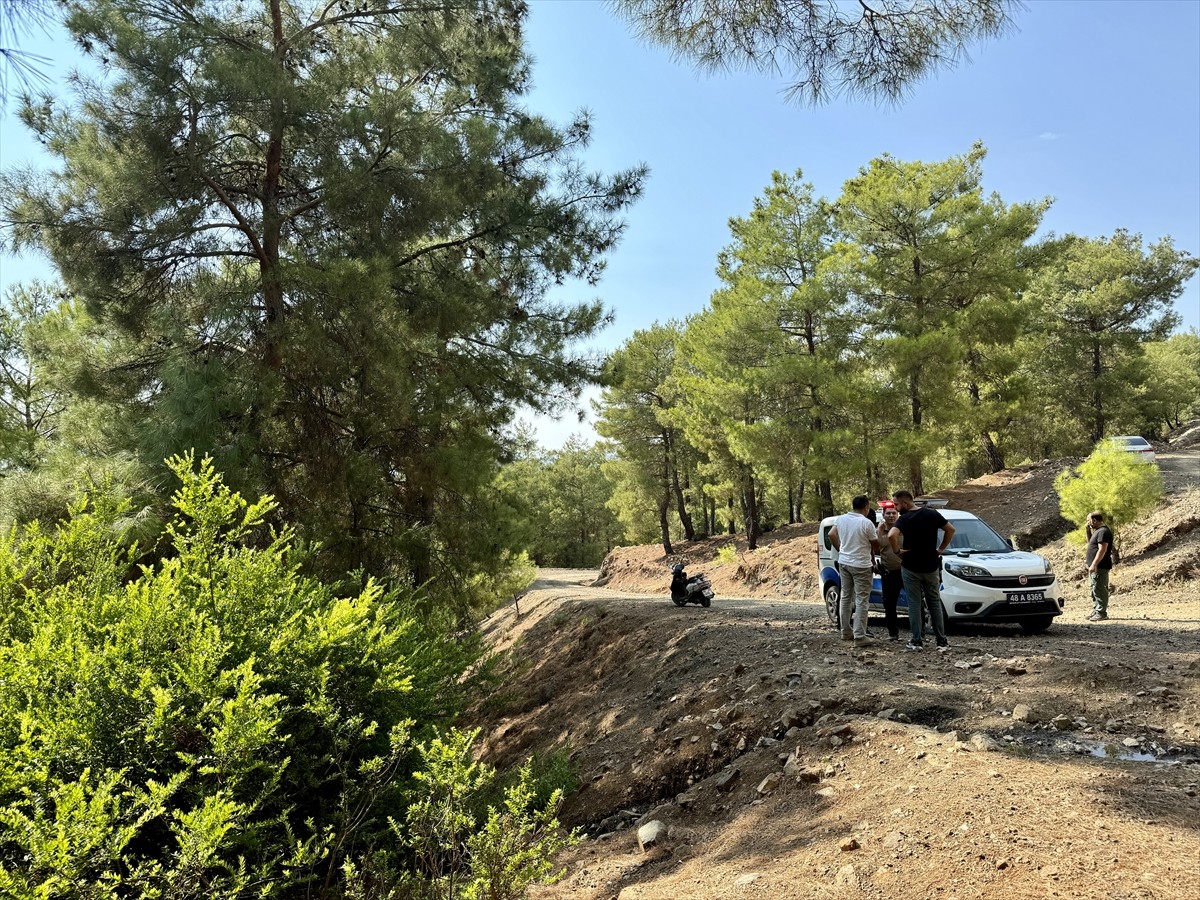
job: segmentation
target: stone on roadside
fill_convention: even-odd
[[[1011,676],[1019,676],[1027,674],[1027,669],[1022,666],[1009,664],[1005,668],[1005,672]]]
[[[782,773],[777,772],[772,772],[763,778],[756,788],[757,793],[761,796],[765,796],[770,794],[779,787],[783,779]]]
[[[850,852],[861,848],[859,843],[855,838],[851,837],[842,841],[839,848],[844,852]]]
[[[1000,750],[1000,743],[990,736],[984,733],[974,733],[970,739],[970,744],[976,749],[987,752],[995,752]]]
[[[1034,710],[1028,705],[1023,703],[1019,703],[1014,706],[1012,713],[1012,720],[1029,723],[1035,723],[1040,720]]]
[[[661,820],[653,820],[640,827],[637,833],[639,848],[643,853],[661,843],[667,837],[667,826]]]
[[[740,769],[733,767],[722,772],[716,778],[714,784],[718,791],[727,792],[733,789],[735,781],[740,777]]]
[[[1062,731],[1069,730],[1074,724],[1072,719],[1065,715],[1059,715],[1052,718],[1051,723],[1055,729]]]
[[[748,873],[737,878],[734,882],[734,886],[745,886],[753,883],[762,877],[760,873]]]

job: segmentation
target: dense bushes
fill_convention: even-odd
[[[394,825],[426,794],[427,775],[413,774],[414,763],[448,743],[468,766],[470,738],[437,731],[458,709],[463,672],[479,657],[472,645],[440,637],[409,614],[411,599],[387,593],[372,580],[347,597],[304,575],[291,532],[266,528],[271,501],[249,502],[227,488],[208,462],[176,457],[169,464],[182,483],[173,498],[176,514],[166,533],[173,551],[155,566],[139,566],[114,531],[124,509],[99,497],[81,501],[62,524],[45,532],[36,525],[12,532],[0,547],[0,795],[0,895],[23,897],[241,897],[342,896],[349,890],[361,897],[418,896],[436,888],[452,863],[464,886],[481,877],[484,848],[433,854],[433,867],[420,867],[412,830]],[[507,832],[520,835],[535,857],[554,824],[551,813],[530,811],[531,777],[514,785]],[[458,786],[459,816],[472,830],[489,822],[480,791]]]

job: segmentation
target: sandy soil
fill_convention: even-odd
[[[951,653],[906,653],[886,640],[856,652],[831,629],[813,582],[815,555],[811,525],[782,529],[726,567],[711,562],[726,538],[693,542],[668,559],[659,547],[622,548],[605,563],[606,588],[591,587],[597,572],[543,571],[533,590],[486,622],[487,635],[501,655],[506,682],[476,712],[490,761],[507,765],[533,754],[568,747],[583,782],[561,813],[588,838],[562,857],[566,878],[533,894],[543,898],[936,897],[1196,898],[1200,896],[1200,495],[1200,453],[1185,451],[1161,509],[1126,531],[1107,623],[1086,623],[1089,608],[1079,551],[1063,543],[1051,483],[1062,462],[1026,467],[964,485],[945,496],[1041,549],[1054,562],[1067,598],[1066,613],[1042,636],[1000,627],[951,632]],[[709,572],[719,592],[712,609],[674,607],[666,597],[667,570],[676,557]],[[653,847],[639,847],[639,827],[655,820],[666,826]]]

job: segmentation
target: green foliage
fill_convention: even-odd
[[[10,896],[223,898],[337,896],[348,872],[395,870],[404,859],[387,826],[409,787],[411,736],[450,720],[461,702],[462,674],[476,652],[433,632],[413,615],[413,601],[368,579],[359,590],[342,594],[303,574],[304,557],[290,529],[267,525],[276,504],[268,497],[251,503],[225,485],[209,458],[196,463],[190,455],[168,461],[179,485],[172,498],[175,512],[167,530],[172,552],[154,566],[134,566],[138,550],[121,542],[114,527],[129,507],[102,493],[77,502],[64,521],[44,529],[37,523],[8,532],[0,549],[0,756],[0,890]]]
[[[1130,427],[1129,433],[1156,433],[1163,427],[1174,428],[1193,417],[1200,416],[1200,333],[1194,329],[1185,333],[1174,334],[1164,341],[1147,343],[1144,350],[1147,373],[1138,393],[1137,402],[1141,418],[1150,428]]]
[[[621,212],[641,194],[642,167],[607,176],[585,171],[578,158],[592,131],[586,114],[557,125],[528,109],[530,62],[524,51],[524,2],[414,0],[406,4],[238,3],[215,0],[159,4],[128,0],[74,0],[65,4],[67,29],[82,49],[104,63],[105,78],[72,80],[73,101],[37,96],[22,105],[21,118],[59,163],[51,172],[6,171],[0,179],[0,202],[13,249],[45,251],[94,324],[84,339],[62,345],[76,404],[96,404],[111,424],[99,446],[151,471],[163,457],[188,447],[210,455],[241,491],[275,496],[279,512],[316,551],[311,563],[332,578],[357,568],[423,588],[433,601],[459,602],[477,575],[493,578],[506,552],[521,549],[506,527],[508,507],[492,490],[504,449],[500,437],[520,407],[552,412],[598,375],[599,360],[579,346],[609,320],[599,301],[565,302],[549,297],[556,284],[596,281],[623,228]],[[63,451],[90,461],[86,448],[72,442]]]
[[[607,460],[604,448],[584,445],[574,437],[560,450],[542,454],[532,453],[502,468],[498,481],[500,492],[510,498],[518,524],[514,529],[536,565],[556,567],[596,567],[617,542],[620,532],[617,518],[608,506],[613,490],[602,472]]]
[[[1146,383],[1149,372],[1143,363],[1143,344],[1165,340],[1178,319],[1171,305],[1200,264],[1200,260],[1174,247],[1169,236],[1143,248],[1142,236],[1118,229],[1111,237],[1090,239],[1069,235],[1057,242],[1047,260],[1040,266],[1028,292],[1031,300],[1042,310],[1040,338],[1034,342],[1035,352],[1045,362],[1040,388],[1067,420],[1081,420],[1086,428],[1085,447],[1097,442],[1117,424],[1135,419],[1140,386]]]
[[[737,562],[737,555],[736,546],[732,544],[726,544],[718,549],[714,560],[719,564],[724,565],[732,564]]]
[[[563,874],[553,866],[553,856],[580,840],[574,832],[562,836],[555,816],[563,795],[562,788],[553,788],[548,797],[541,801],[531,762],[521,767],[514,782],[503,788],[502,804],[485,807],[482,801],[496,782],[496,770],[472,759],[471,748],[478,731],[441,734],[418,748],[422,761],[403,824],[393,819],[392,829],[414,853],[427,896],[441,900],[519,900],[529,884],[554,882]]]
[[[786,91],[790,98],[815,105],[839,93],[860,94],[896,101],[903,97],[908,88],[933,72],[960,59],[973,41],[1001,36],[1012,27],[1014,13],[1021,5],[1015,0],[925,0],[919,4],[892,0],[854,5],[812,2],[765,2],[714,3],[709,0],[614,0],[613,6],[644,36],[706,71],[736,70],[747,67],[792,79]]]
[[[1157,465],[1143,462],[1109,442],[1104,442],[1075,470],[1062,472],[1054,482],[1060,497],[1060,509],[1064,517],[1075,522],[1084,523],[1089,512],[1098,511],[1104,514],[1106,524],[1116,532],[1122,526],[1132,522],[1156,506],[1163,496],[1162,478]],[[1085,523],[1068,535],[1073,542],[1082,543],[1085,539]]]

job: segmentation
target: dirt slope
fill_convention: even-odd
[[[812,527],[782,529],[730,567],[710,562],[726,537],[679,548],[690,567],[708,570],[719,590],[714,607],[677,609],[665,599],[667,562],[660,548],[626,548],[606,563],[607,588],[589,587],[596,572],[550,571],[519,604],[492,615],[486,631],[507,665],[508,682],[474,713],[486,732],[485,756],[504,765],[552,748],[569,748],[583,783],[563,810],[563,820],[586,829],[589,839],[564,855],[565,881],[536,891],[535,897],[630,898],[1007,897],[1198,898],[1200,890],[1200,490],[1189,490],[1189,463],[1167,504],[1123,535],[1125,562],[1115,571],[1109,622],[1087,623],[1086,588],[1078,551],[1063,544],[1052,498],[1039,499],[1063,463],[1029,467],[961,486],[951,497],[1009,533],[1054,537],[1045,549],[1064,583],[1068,610],[1044,636],[998,627],[951,634],[952,652],[908,654],[886,641],[855,652],[829,628],[813,585]],[[637,825],[661,821],[667,833],[654,848],[639,849]]]

